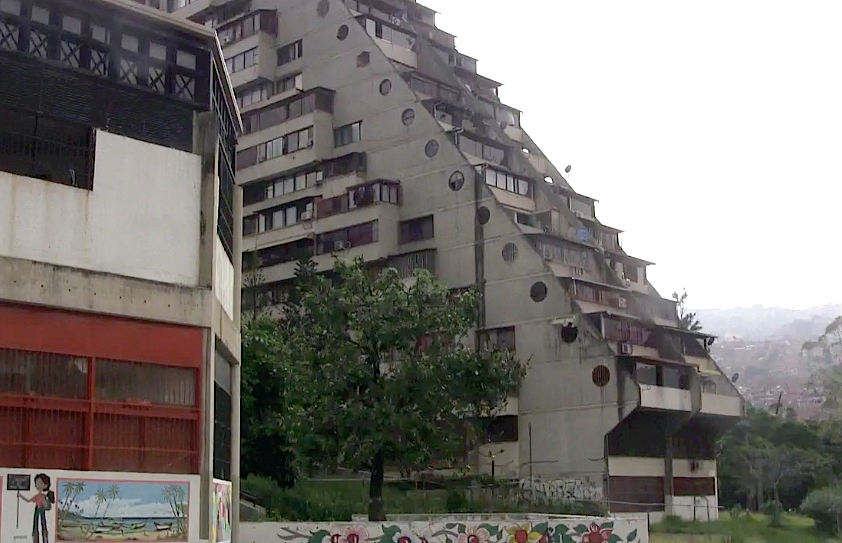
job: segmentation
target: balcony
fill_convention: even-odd
[[[660,386],[650,385],[640,385],[640,408],[668,411],[681,411],[690,412],[692,409],[692,399],[690,391]]]
[[[369,16],[364,15],[356,17],[358,21],[388,58],[401,64],[417,69],[418,65],[417,55],[413,50],[416,39],[414,32],[403,28],[398,24]]]
[[[265,59],[272,59],[275,52],[275,37],[265,32],[259,32],[226,47],[224,52],[232,86],[237,89],[257,80],[274,81],[274,66],[272,62],[266,62]]]

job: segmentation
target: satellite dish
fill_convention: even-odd
[[[739,378],[739,373],[737,372],[732,375],[731,380],[732,383],[736,383]]]
[[[575,342],[578,336],[578,329],[576,325],[572,322],[568,322],[562,327],[561,332],[561,338],[564,343],[569,344]]]
[[[569,164],[565,169],[565,173],[570,173],[570,172],[572,168],[571,164],[570,166]]]

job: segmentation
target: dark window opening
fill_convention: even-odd
[[[327,254],[377,242],[379,240],[378,233],[378,221],[373,221],[342,229],[318,235],[316,243],[316,254]]]
[[[496,417],[486,417],[479,419],[480,429],[485,443],[497,443],[518,442],[518,415],[505,415]]]
[[[401,222],[399,228],[399,244],[403,244],[431,239],[434,237],[434,215],[426,216]]]
[[[284,65],[300,58],[303,56],[303,44],[302,40],[298,40],[298,41],[288,44],[279,48],[277,52],[278,58],[278,65]]]
[[[478,332],[479,347],[503,349],[514,352],[516,347],[515,334],[515,326],[507,327],[486,330]]]
[[[232,402],[230,394],[215,382],[214,393],[214,428],[213,437],[214,441],[213,448],[213,478],[231,481],[231,451],[232,447],[231,434],[231,418]]]
[[[19,175],[37,178],[56,183],[92,190],[94,155],[94,132],[91,127],[52,118],[14,110],[6,107],[0,107],[0,170]]]

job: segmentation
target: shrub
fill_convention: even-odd
[[[252,495],[257,499],[258,503],[270,512],[278,507],[283,496],[284,491],[278,483],[270,478],[252,474],[241,481],[242,490]]]
[[[801,506],[801,511],[814,521],[817,529],[827,535],[834,535],[840,532],[840,520],[842,520],[842,487],[837,486],[833,487],[828,487],[811,491],[804,500]]]
[[[453,513],[468,512],[468,501],[461,489],[453,488],[448,488],[445,501],[445,507],[448,513]]]

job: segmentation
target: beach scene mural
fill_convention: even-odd
[[[188,541],[189,482],[74,480],[60,479],[55,487],[58,501],[56,540],[68,542],[105,541],[162,542],[184,542]]]

